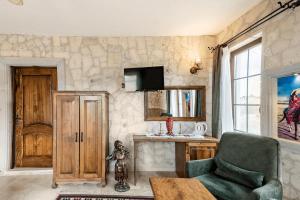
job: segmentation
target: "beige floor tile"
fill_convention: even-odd
[[[53,200],[60,194],[95,194],[118,195],[154,196],[153,195],[149,181],[149,176],[159,176],[176,177],[175,172],[142,172],[138,173],[137,186],[132,185],[133,181],[132,179],[133,175],[130,175],[129,183],[131,188],[128,192],[121,193],[114,191],[114,186],[115,182],[113,173],[109,173],[106,187],[99,187],[94,183],[90,183],[78,184],[76,183],[60,185],[55,189],[51,189],[52,175],[27,175],[5,176],[0,176],[0,200]]]

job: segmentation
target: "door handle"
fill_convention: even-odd
[[[78,142],[78,132],[76,132],[75,142]]]
[[[83,141],[83,132],[81,132],[81,137],[80,138],[82,143]]]

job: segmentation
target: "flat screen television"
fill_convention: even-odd
[[[133,68],[125,68],[124,70],[125,86],[125,90],[128,91],[146,91],[163,90],[164,88],[164,67],[162,66],[155,66],[157,67],[153,67]]]

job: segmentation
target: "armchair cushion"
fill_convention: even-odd
[[[264,176],[263,173],[259,172],[251,171],[241,168],[223,160],[220,158],[216,158],[215,160],[217,167],[216,171],[215,169],[215,174],[224,178],[231,181],[241,184],[250,188],[254,188],[261,187],[263,183]]]
[[[215,165],[214,160],[213,158],[209,159],[197,160],[188,161],[186,164],[186,176],[190,178],[193,177],[199,176],[210,172],[214,170],[215,169]]]
[[[252,189],[249,188],[244,186],[237,183],[231,182],[215,175],[213,173],[209,173],[201,176],[196,177],[197,179],[201,181],[208,190],[215,196],[219,199],[232,200],[240,200],[242,199],[245,200],[249,198],[247,197],[251,195]]]

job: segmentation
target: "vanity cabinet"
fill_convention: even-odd
[[[179,177],[186,177],[185,163],[188,161],[194,160],[198,160],[212,158],[215,156],[217,149],[217,143],[216,141],[212,141],[210,142],[196,142],[176,143],[175,145],[176,165],[176,172]]]
[[[146,142],[166,142],[170,143],[171,142],[175,143],[175,155],[176,171],[178,176],[182,178],[182,177],[186,177],[185,172],[185,166],[187,161],[198,159],[204,159],[214,157],[217,147],[219,140],[215,138],[209,136],[199,137],[169,137],[140,135],[134,134],[133,137],[133,149],[134,149],[133,153],[134,163],[133,167],[134,175],[134,185],[136,185],[136,169],[138,153],[137,148],[139,143]],[[171,152],[166,152],[169,153]]]
[[[53,105],[53,122],[54,126],[53,141],[53,187],[56,187],[57,183],[65,182],[84,181],[98,181],[105,185],[106,183],[106,167],[107,163],[105,159],[108,152],[108,93],[104,92],[57,92],[54,94]]]

